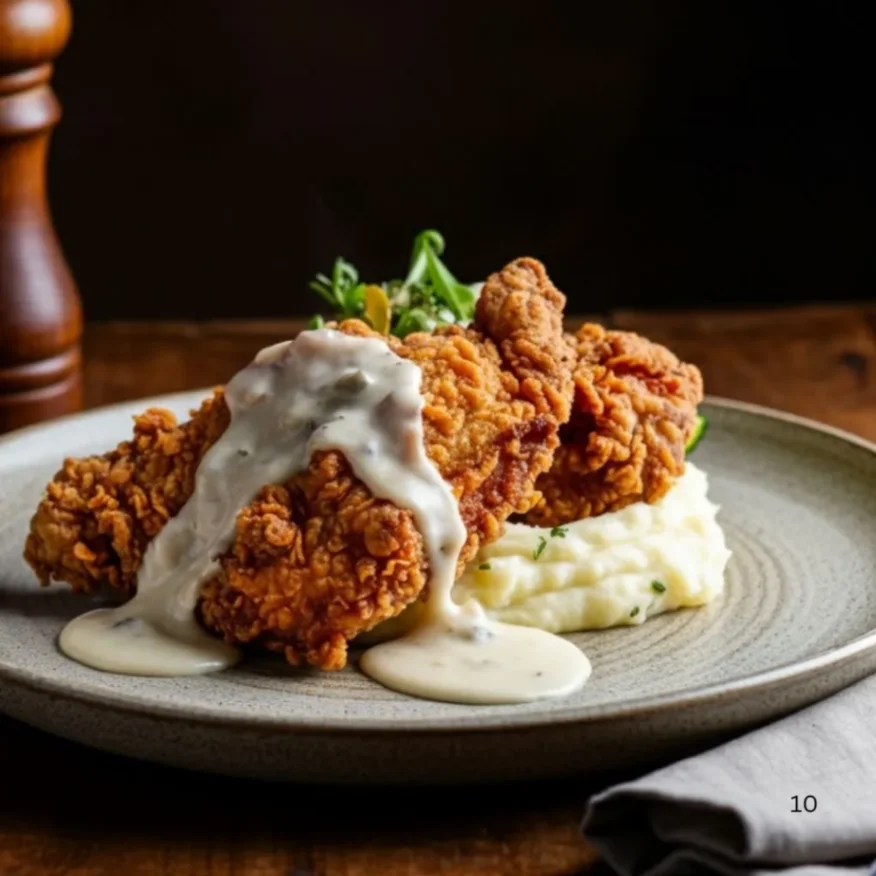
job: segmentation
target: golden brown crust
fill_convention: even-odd
[[[341,453],[316,454],[307,469],[283,485],[268,485],[238,516],[235,541],[221,562],[221,572],[203,588],[198,612],[204,624],[230,642],[255,643],[284,653],[288,661],[333,669],[345,665],[348,640],[399,613],[423,593],[429,572],[422,539],[409,512],[374,496],[354,475]],[[521,258],[489,278],[480,294],[474,328],[451,327],[387,341],[397,354],[417,362],[423,373],[424,431],[427,453],[457,496],[468,535],[459,568],[485,543],[500,537],[509,514],[526,512],[535,500],[534,480],[549,468],[558,440],[558,426],[568,418],[572,391],[571,360],[562,342],[562,295],[552,285],[540,262]],[[149,410],[135,421],[135,438],[103,457],[67,461],[35,514],[24,554],[43,583],[62,579],[85,591],[102,582],[131,591],[145,546],[193,492],[196,464],[229,422],[221,389],[186,423],[178,426],[169,412]],[[338,328],[356,336],[375,334],[363,322],[347,321]]]
[[[266,648],[283,653],[291,664],[306,662],[324,669],[342,668],[346,661],[347,641],[386,618],[393,617],[417,597],[424,587],[426,566],[422,539],[409,512],[377,498],[355,477],[342,454],[333,452],[316,454],[307,470],[285,487],[269,486],[238,517],[236,538],[232,549],[222,560],[222,573],[203,588],[198,614],[206,626],[232,643],[258,642]]]
[[[229,417],[220,392],[205,400],[189,422],[179,425],[171,411],[152,407],[134,418],[134,436],[106,455],[66,460],[50,484],[33,517],[25,548],[25,557],[44,586],[53,579],[69,583],[77,591],[88,592],[103,584],[133,592],[137,569],[148,542],[185,503],[193,491],[195,471],[202,456],[228,426]]]
[[[576,335],[566,338],[576,349],[575,397],[571,419],[561,430],[561,443],[549,472],[538,479],[537,486],[543,497],[524,519],[529,525],[552,526],[622,508],[637,501],[653,502],[661,498],[684,469],[684,448],[695,426],[696,408],[703,398],[703,380],[697,367],[682,362],[669,350],[631,332],[609,331],[595,324],[585,324]]]

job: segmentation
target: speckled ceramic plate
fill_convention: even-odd
[[[184,416],[205,393],[192,393],[119,405],[20,432],[0,440],[0,710],[43,729],[112,752],[199,770],[272,779],[329,782],[449,782],[538,778],[633,764],[675,754],[776,717],[824,697],[876,669],[876,447],[842,433],[774,412],[713,399],[705,407],[711,428],[696,453],[697,464],[707,471],[733,556],[728,567],[726,594],[712,606],[659,617],[640,627],[571,636],[588,654],[594,667],[590,682],[572,698],[529,705],[472,707],[417,700],[390,692],[350,668],[336,675],[296,671],[268,657],[217,675],[184,679],[140,679],[99,673],[66,659],[55,646],[63,622],[91,605],[59,585],[41,590],[20,557],[28,520],[43,488],[64,456],[103,450],[129,434],[131,414],[157,402]]]

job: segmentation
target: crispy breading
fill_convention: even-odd
[[[44,585],[52,579],[69,583],[75,591],[90,592],[102,584],[131,592],[146,545],[182,507],[193,491],[196,468],[202,456],[228,426],[229,416],[220,391],[205,401],[188,422],[179,425],[170,410],[152,408],[134,418],[133,437],[105,455],[67,460],[52,480],[31,521],[24,555]]]
[[[197,614],[206,627],[234,644],[254,642],[285,654],[290,663],[306,662],[324,669],[342,668],[346,661],[347,641],[385,618],[392,617],[422,593],[427,569],[423,543],[410,512],[375,497],[354,475],[340,452],[316,453],[308,469],[285,486],[268,486],[238,516],[235,542],[221,562],[221,573],[203,587]]]
[[[654,502],[661,498],[685,469],[685,446],[694,429],[697,406],[703,399],[703,381],[700,371],[693,365],[681,362],[669,349],[631,332],[609,331],[596,324],[584,324],[575,336],[566,336],[578,355],[574,374],[575,394],[571,420],[560,429],[561,447],[556,451],[550,471],[539,478],[536,486],[543,496],[525,517],[525,522],[537,526],[553,526],[619,509],[639,501]]]
[[[206,627],[233,643],[255,643],[284,653],[288,661],[334,670],[345,665],[348,641],[401,611],[427,591],[428,566],[422,538],[410,512],[375,496],[355,477],[342,454],[333,451],[316,454],[306,469],[282,485],[268,485],[238,514],[234,543],[221,561],[221,572],[203,587],[197,613]],[[560,425],[570,417],[572,359],[561,338],[564,296],[552,285],[541,262],[524,257],[488,278],[480,294],[473,328],[453,327],[386,340],[398,355],[415,361],[422,369],[423,418],[426,452],[456,495],[468,537],[459,562],[459,571],[481,545],[499,537],[510,514],[527,512],[536,499],[535,479],[550,467]],[[132,592],[144,549],[192,493],[197,462],[228,424],[229,414],[220,389],[187,422],[178,426],[169,411],[149,410],[135,420],[135,438],[103,457],[65,461],[32,520],[24,555],[44,584],[61,579],[86,592],[101,582]],[[365,323],[350,320],[337,327],[348,334],[374,335]]]

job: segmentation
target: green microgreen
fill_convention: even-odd
[[[414,240],[407,274],[404,279],[395,279],[379,283],[360,283],[358,269],[341,257],[336,258],[330,277],[320,273],[309,284],[310,289],[323,298],[329,307],[328,319],[340,321],[355,318],[371,323],[365,298],[367,286],[379,286],[385,292],[389,313],[388,332],[397,337],[404,337],[412,332],[433,330],[438,326],[456,323],[465,325],[473,319],[477,296],[476,287],[459,282],[441,258],[447,245],[443,237],[437,230],[431,229],[418,233]],[[321,328],[326,323],[318,314],[309,323],[309,328]],[[377,330],[386,330],[385,324]]]

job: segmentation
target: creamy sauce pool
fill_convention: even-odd
[[[137,595],[119,608],[96,610],[71,621],[60,635],[60,648],[70,657],[98,669],[120,673],[157,676],[190,675],[218,671],[238,661],[240,652],[205,633],[193,615],[202,585],[219,571],[219,560],[233,542],[237,515],[265,485],[285,482],[305,468],[316,450],[339,450],[372,493],[412,512],[423,538],[429,562],[429,596],[417,626],[402,638],[379,645],[364,653],[359,667],[376,681],[404,693],[440,700],[474,703],[512,703],[565,695],[583,686],[590,673],[590,662],[576,646],[545,631],[491,621],[475,601],[458,606],[451,597],[458,557],[467,537],[454,495],[426,454],[422,423],[421,369],[397,355],[380,339],[355,337],[327,329],[300,333],[294,340],[267,348],[229,382],[224,393],[231,415],[230,426],[201,459],[192,496],[148,546],[138,577]]]

